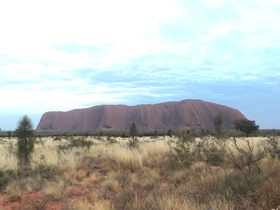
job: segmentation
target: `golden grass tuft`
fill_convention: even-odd
[[[230,201],[226,200],[223,196],[214,197],[216,196],[210,196],[209,201],[209,206],[213,209],[221,209],[230,210],[234,210],[236,209],[234,203]]]
[[[116,192],[118,190],[119,186],[119,182],[115,179],[106,179],[102,184],[102,185],[105,190],[112,191]]]
[[[11,182],[6,186],[5,191],[7,193],[9,193],[13,195],[20,195],[22,192],[22,190],[18,182],[17,181],[13,181]]]
[[[86,171],[81,169],[69,168],[67,169],[65,169],[62,174],[65,179],[69,181],[71,181],[71,182],[76,184],[81,182],[87,175]]]
[[[95,202],[93,205],[93,209],[100,210],[112,210],[111,206],[110,208],[110,203],[107,201],[100,200],[102,201]]]
[[[124,147],[115,147],[115,148],[110,150],[108,154],[111,159],[115,161],[119,169],[134,171],[139,169],[143,167],[143,160],[142,155],[139,151],[135,149],[131,149]]]
[[[68,202],[67,209],[70,210],[90,210],[95,209],[93,205],[91,203],[84,199],[73,199],[75,200],[70,200],[70,202]]]
[[[16,149],[14,145],[14,144],[11,143],[11,145],[6,144],[4,145],[0,145],[0,153],[1,151],[0,160],[0,169],[11,170],[16,170],[17,168],[18,162],[16,154]]]
[[[176,210],[181,210],[185,209],[192,210],[203,209],[205,208],[201,208],[201,206],[190,200],[186,199],[183,200],[177,197],[168,195],[165,196],[160,198],[159,203],[160,209],[165,210],[171,210],[169,209]]]
[[[191,169],[195,171],[200,171],[204,170],[207,166],[207,163],[206,162],[198,161],[199,162],[194,162],[196,163],[192,164]]]
[[[58,180],[58,182],[46,182],[44,186],[43,185],[43,190],[42,190],[44,194],[52,200],[58,201],[59,200],[64,200],[66,196],[66,194],[64,186],[64,181],[62,180]]]

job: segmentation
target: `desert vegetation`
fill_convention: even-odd
[[[18,139],[14,137],[1,137],[0,142],[1,157],[0,164],[0,209],[115,209],[149,209],[154,210],[167,209],[274,209],[280,207],[280,182],[279,137],[275,136],[263,137],[225,137],[219,132],[219,139],[211,135],[202,135],[202,132],[187,131],[175,132],[172,136],[169,131],[170,136],[137,136],[137,142],[129,137],[111,137],[115,135],[93,136],[89,135],[69,136],[41,136],[34,137],[34,148],[28,163],[30,167],[22,170],[18,153]]]

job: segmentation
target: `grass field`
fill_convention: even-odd
[[[17,169],[16,138],[0,138],[0,209],[87,209],[110,210],[117,209],[138,210],[142,209],[149,210],[213,209],[217,210],[226,209],[276,209],[280,204],[280,162],[278,154],[279,144],[279,138],[274,137],[274,147],[272,147],[271,138],[262,137],[246,138],[239,138],[235,141],[231,138],[218,140],[210,136],[190,140],[178,137],[148,137],[138,138],[138,146],[132,148],[128,146],[129,138],[83,137],[79,136],[58,137],[46,137],[36,138],[35,151],[32,156],[31,169],[23,172]]]

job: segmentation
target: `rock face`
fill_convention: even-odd
[[[128,130],[132,122],[135,122],[139,130],[164,130],[171,129],[175,130],[192,129],[213,129],[213,120],[215,116],[221,114],[223,119],[224,128],[232,128],[232,122],[237,119],[246,119],[242,113],[235,109],[226,106],[203,101],[201,100],[184,100],[179,102],[169,102],[151,105],[138,105],[134,106],[118,105],[105,105],[95,106],[88,108],[72,110],[67,112],[48,112],[44,113],[36,129],[38,131],[56,131],[79,130],[83,131],[96,130]]]

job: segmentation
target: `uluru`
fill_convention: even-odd
[[[38,131],[63,131],[78,130],[82,131],[99,130],[128,130],[132,122],[135,122],[139,130],[165,130],[170,129],[177,130],[200,129],[213,129],[213,120],[215,116],[220,115],[223,117],[223,125],[225,129],[232,128],[232,122],[237,119],[247,119],[239,110],[224,105],[198,100],[189,99],[176,102],[169,102],[154,104],[144,104],[132,106],[122,105],[100,105],[87,108],[71,110],[66,112],[58,111],[52,111],[44,113],[36,129]]]

